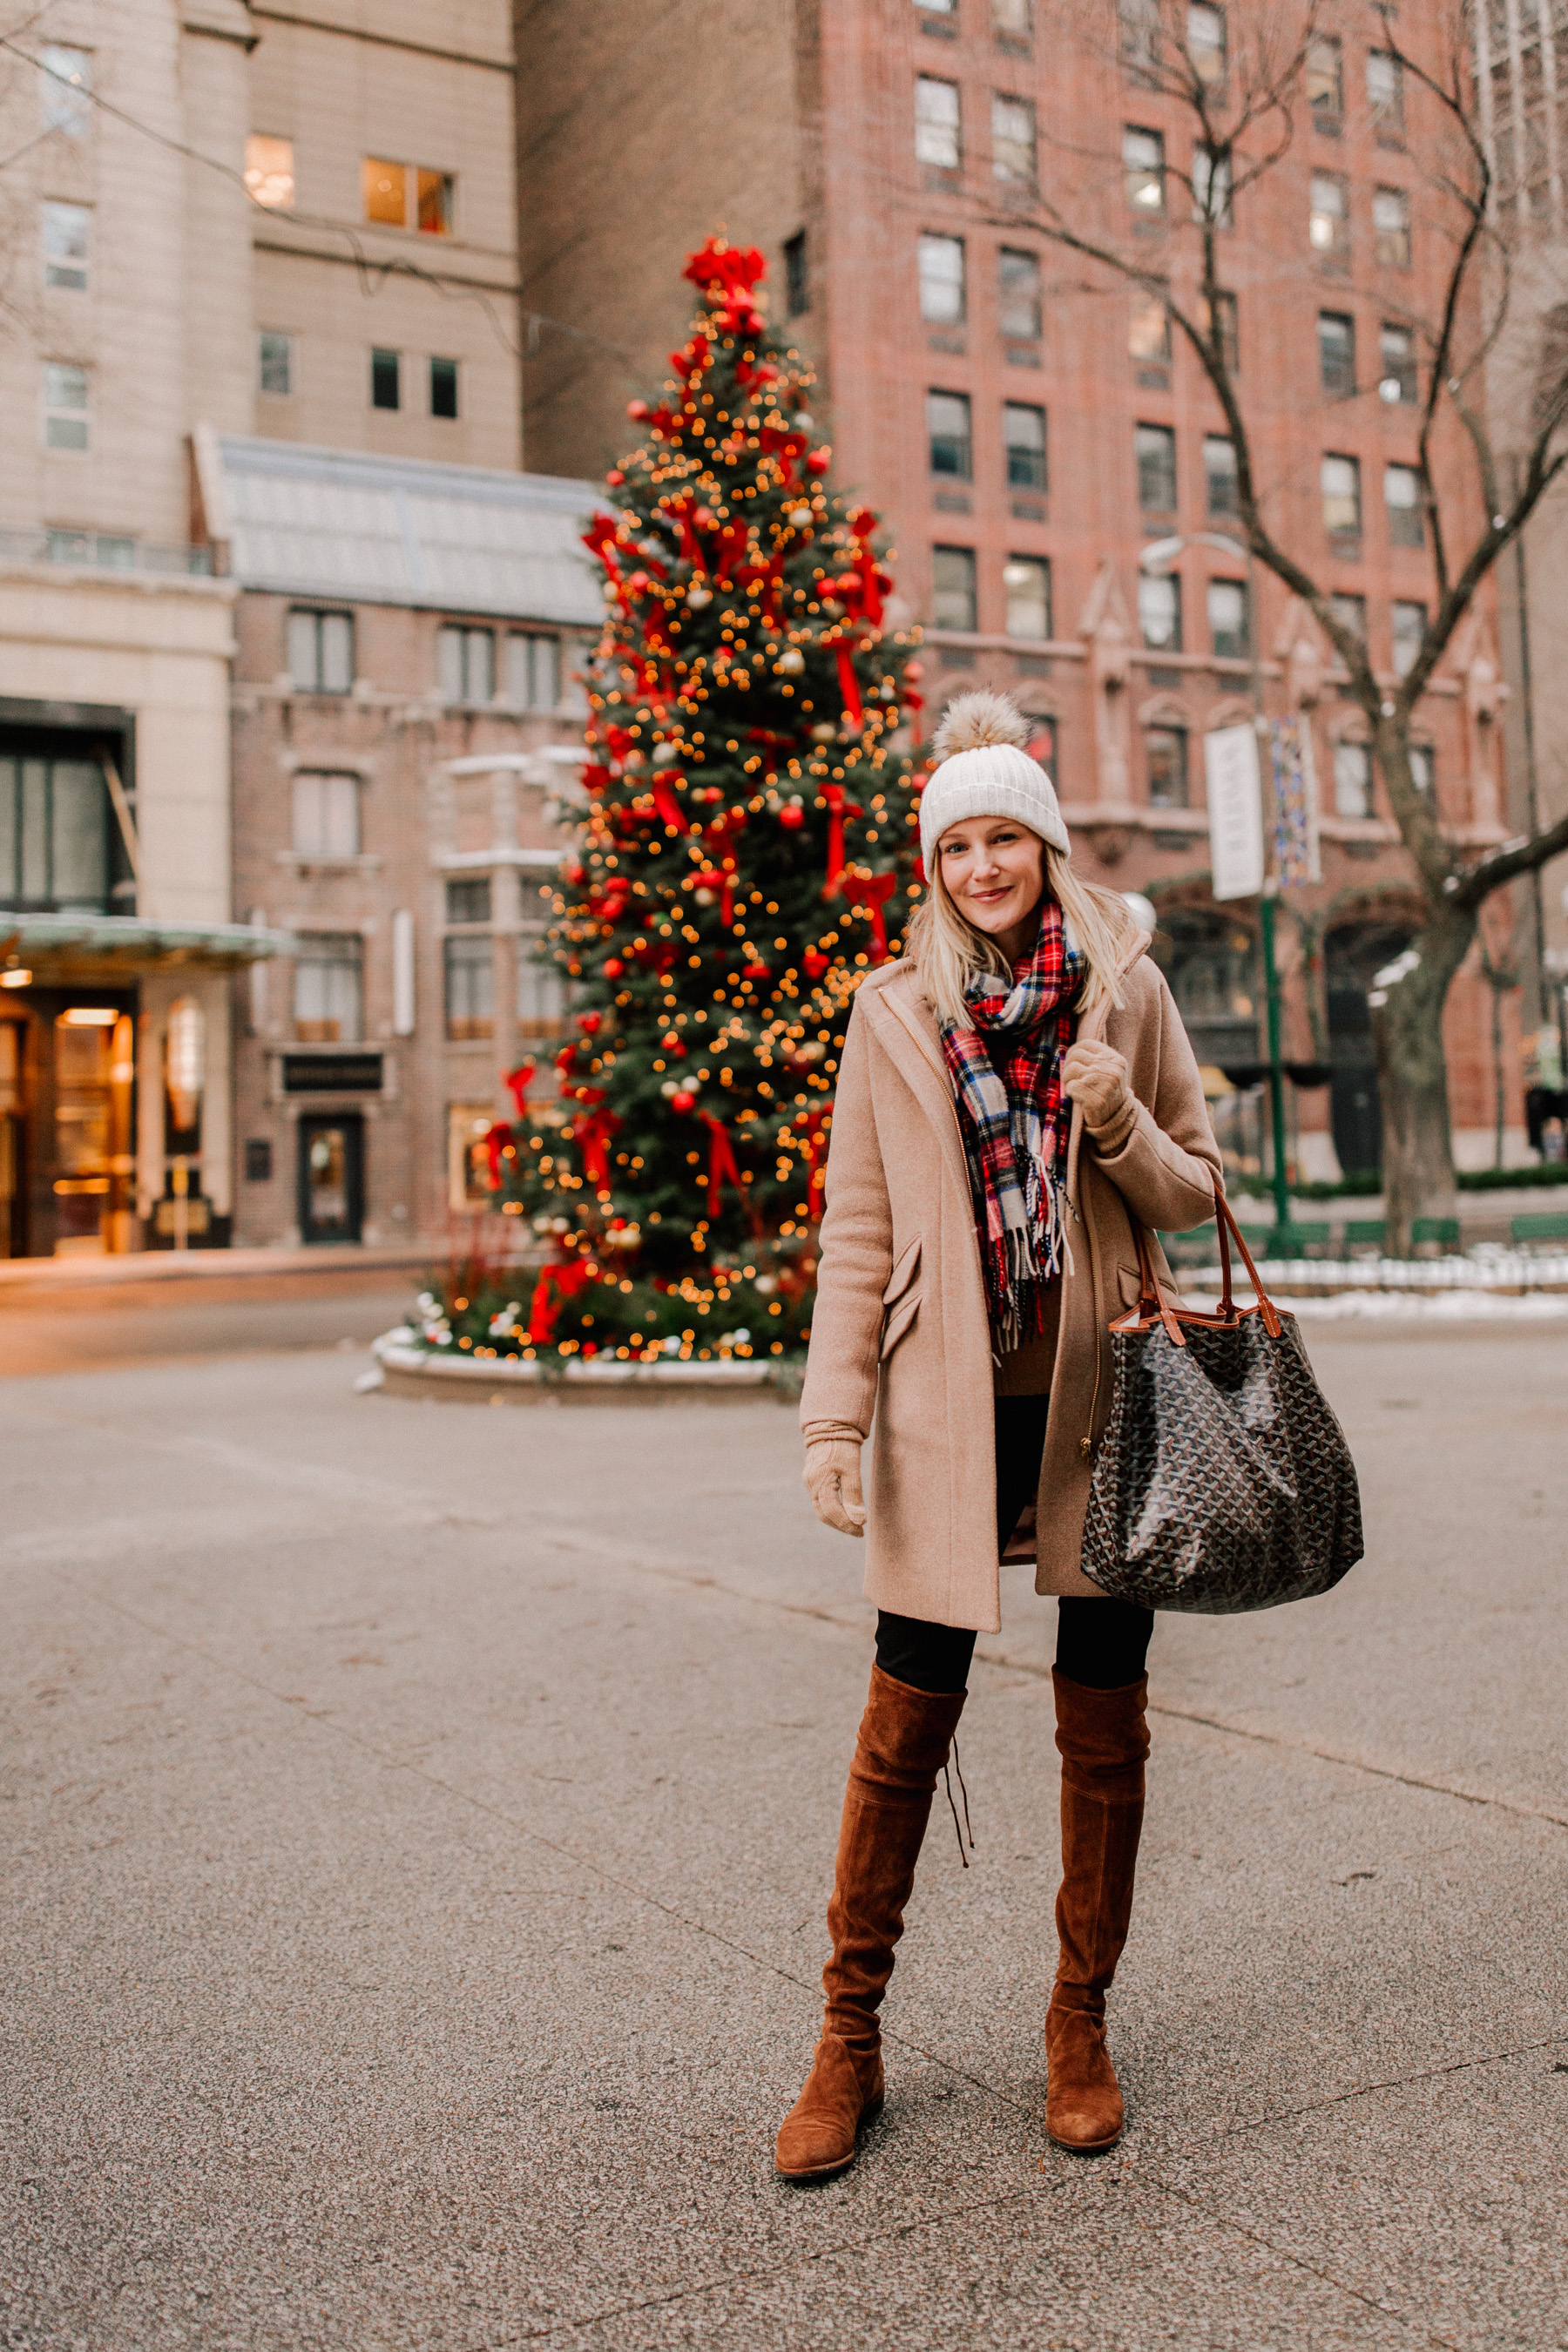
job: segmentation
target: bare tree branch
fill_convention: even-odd
[[[1521,875],[1535,871],[1552,858],[1568,850],[1568,814],[1554,825],[1521,842],[1510,844],[1458,877],[1446,894],[1455,907],[1465,912],[1475,908],[1491,893]]]

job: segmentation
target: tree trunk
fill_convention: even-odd
[[[1457,1184],[1452,1151],[1442,1018],[1448,990],[1475,935],[1476,916],[1444,909],[1434,912],[1410,946],[1419,960],[1376,993],[1384,1000],[1373,1003],[1373,1026],[1382,1106],[1387,1252],[1398,1257],[1411,1254],[1413,1223],[1417,1217],[1453,1217],[1457,1212]]]

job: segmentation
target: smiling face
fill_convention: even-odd
[[[955,907],[976,929],[991,937],[1011,960],[1020,951],[1028,923],[1041,899],[1044,887],[1044,845],[1039,836],[1011,818],[980,817],[958,821],[942,832],[937,847],[942,881]]]

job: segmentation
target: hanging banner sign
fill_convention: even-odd
[[[1251,722],[1211,731],[1205,738],[1213,898],[1217,901],[1258,895],[1262,888],[1266,866],[1258,738]]]
[[[1304,718],[1271,721],[1276,871],[1282,888],[1321,881],[1321,866],[1318,821],[1318,797],[1310,721]]]

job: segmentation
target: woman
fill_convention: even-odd
[[[960,1718],[976,1633],[1000,1629],[998,1557],[1033,1502],[1037,1592],[1060,1596],[1055,1690],[1064,1842],[1058,1974],[1047,2014],[1047,2133],[1081,2153],[1110,2147],[1122,2128],[1122,2101],[1105,2043],[1105,1996],[1128,1931],[1148,1747],[1144,1662],[1153,1615],[1100,1594],[1078,1564],[1095,1446],[1109,1416],[1112,1382],[1107,1325],[1140,1295],[1132,1223],[1184,1230],[1211,1215],[1221,1167],[1192,1050],[1167,988],[1120,899],[1077,880],[1051,781],[1022,748],[1024,722],[1005,697],[977,692],[949,708],[920,809],[929,895],[911,931],[911,954],[863,982],[847,1032],[832,1125],[818,1283],[802,1409],[808,1489],[825,1524],[867,1540],[866,1591],[879,1608],[875,1665],[846,1793],[829,1923],[826,2016],[810,2077],[778,2137],[776,2168],[788,2179],[813,2180],[845,2168],[884,2091],[878,2016],[935,1789]],[[862,1499],[860,1450],[875,1422],[867,1501]]]

